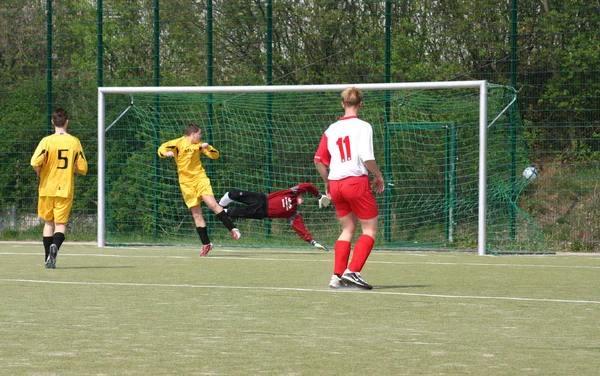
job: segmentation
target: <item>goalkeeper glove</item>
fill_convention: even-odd
[[[318,242],[314,240],[312,240],[311,243],[314,247],[319,248],[325,251],[329,251],[329,249],[323,245]]]
[[[330,205],[331,201],[331,200],[328,196],[324,195],[321,195],[318,200],[319,202],[319,208],[324,208]]]

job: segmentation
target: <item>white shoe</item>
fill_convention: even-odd
[[[56,245],[55,244],[51,244],[49,250],[49,255],[46,261],[45,266],[46,269],[55,269],[56,267],[56,260],[58,249]]]
[[[241,237],[241,232],[236,228],[235,228],[231,230],[232,238],[233,236],[234,240],[239,240]]]
[[[333,274],[330,280],[329,287],[333,289],[338,289],[351,287],[348,283],[339,277],[337,275]]]
[[[342,276],[341,279],[345,282],[350,285],[354,285],[357,287],[368,290],[371,290],[373,287],[363,279],[362,278],[359,272],[350,272],[347,268],[346,270]]]

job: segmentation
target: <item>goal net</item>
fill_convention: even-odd
[[[509,113],[516,96],[513,89],[480,81],[431,83],[234,87],[170,87],[136,88],[110,87],[99,88],[99,209],[98,246],[126,244],[199,244],[192,216],[182,199],[174,160],[158,158],[157,149],[162,143],[182,136],[189,123],[201,125],[203,139],[220,151],[220,158],[213,160],[202,157],[217,200],[231,188],[267,193],[288,188],[302,182],[311,182],[321,190],[325,189],[313,163],[313,156],[323,132],[343,114],[340,92],[350,86],[361,88],[364,98],[359,117],[373,125],[375,157],[385,177],[386,191],[377,197],[380,213],[376,248],[478,250],[479,254],[510,251],[537,251],[543,248],[543,240],[532,218],[519,208],[519,196],[529,183],[519,173],[528,165],[525,144],[516,125],[509,122]],[[259,220],[237,219],[236,224],[243,234],[242,241],[234,243],[228,232],[206,206],[201,204],[213,244],[252,247],[308,247],[284,219]],[[332,248],[340,230],[333,206],[319,210],[317,199],[307,196],[300,212],[306,227],[316,240]]]

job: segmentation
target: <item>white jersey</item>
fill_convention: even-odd
[[[366,161],[375,160],[373,148],[373,132],[370,124],[353,116],[354,117],[344,117],[329,126],[323,137],[326,138],[327,145],[327,149],[330,155],[328,180],[340,180],[349,177],[367,175],[368,171],[364,163]]]

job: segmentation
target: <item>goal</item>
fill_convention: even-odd
[[[534,222],[518,205],[519,195],[527,185],[519,173],[528,163],[525,145],[515,124],[510,123],[508,113],[517,96],[511,88],[482,81],[284,86],[188,87],[99,87],[98,92],[98,245],[141,244],[199,244],[192,217],[182,199],[174,161],[158,158],[157,149],[161,143],[181,136],[188,123],[201,125],[204,140],[222,153],[218,160],[202,159],[217,199],[232,187],[267,193],[308,181],[325,190],[314,165],[313,156],[324,130],[342,114],[340,92],[351,86],[362,89],[364,97],[360,117],[373,125],[376,158],[385,178],[386,191],[377,197],[380,213],[380,228],[376,248],[403,249],[442,249],[475,250],[482,255],[492,251],[533,249],[541,240]],[[243,233],[243,247],[289,247],[306,246],[285,220],[237,220],[236,224]],[[339,226],[333,208],[319,209],[317,201],[307,197],[300,211],[307,228],[317,240],[332,247],[339,233]],[[229,246],[230,236],[205,205],[203,210],[213,242]]]

